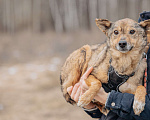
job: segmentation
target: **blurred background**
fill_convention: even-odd
[[[70,120],[83,119],[90,120],[92,119],[80,108],[71,105],[65,102],[60,89],[59,76],[61,67],[68,55],[78,48],[86,44],[90,45],[100,43],[105,40],[105,35],[95,26],[95,18],[105,18],[114,22],[116,20],[128,17],[137,21],[140,12],[145,11],[149,11],[150,0],[0,0],[0,120]]]

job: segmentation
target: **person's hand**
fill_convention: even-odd
[[[93,67],[90,67],[83,75],[80,79],[80,81],[73,86],[75,87],[71,86],[67,88],[67,91],[71,97],[71,99],[72,99],[76,102],[78,102],[80,95],[81,95],[89,89],[89,88],[85,82],[85,80],[92,71],[93,69]],[[95,97],[94,99],[100,102],[101,103],[105,104],[105,103],[107,99],[108,93],[106,93],[102,87],[101,87],[99,91]],[[93,108],[96,106],[91,102],[89,105],[85,106],[84,107],[84,108],[89,109]]]
[[[81,78],[80,80],[80,84],[81,94],[79,95],[81,95],[89,89],[89,88],[86,83],[85,80],[86,78],[87,80],[87,78],[92,71],[93,69],[93,67],[90,67],[84,74]],[[93,98],[96,100],[100,102],[101,103],[105,104],[106,101],[108,96],[108,92],[107,94],[102,87],[101,87],[99,91],[95,97]]]
[[[92,71],[93,69],[93,67],[90,67],[83,75],[80,79],[80,81],[73,86],[68,87],[67,90],[67,91],[71,97],[71,99],[72,99],[77,103],[79,99],[80,95],[81,95],[85,92],[87,92],[85,91],[89,89],[87,88],[89,88],[85,82],[85,80]],[[84,108],[89,109],[91,109],[95,107],[95,106],[92,102],[86,106],[84,106]]]

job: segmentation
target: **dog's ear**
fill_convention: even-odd
[[[95,19],[96,24],[100,30],[102,30],[107,36],[107,32],[110,27],[111,27],[112,23],[106,19]]]
[[[150,42],[150,19],[148,20],[146,20],[139,23],[140,26],[145,29],[147,36],[147,43],[149,46]]]
[[[149,20],[141,21],[139,24],[141,27],[147,30],[149,28],[150,30],[150,18]]]

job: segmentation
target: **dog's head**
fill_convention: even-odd
[[[127,52],[132,50],[133,49],[142,49],[146,46],[147,42],[147,36],[146,38],[147,33],[150,28],[150,20],[147,20],[140,23],[138,23],[131,19],[127,18],[125,19],[119,20],[113,23],[105,19],[96,19],[96,25],[105,33],[108,38],[107,42],[110,47],[119,51],[122,53],[127,53]]]

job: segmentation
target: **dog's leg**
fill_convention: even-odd
[[[133,108],[134,112],[136,115],[140,115],[140,114],[143,110],[145,105],[145,101],[146,91],[145,87],[141,85],[137,87],[135,86],[137,85],[127,83],[130,81],[125,82],[122,86],[120,86],[119,90],[124,93],[128,93],[136,95],[134,97]]]
[[[85,81],[86,83],[89,87],[89,89],[80,97],[78,102],[77,105],[81,107],[82,107],[89,104],[94,98],[97,93],[101,87],[102,86],[101,82],[92,75],[90,75]]]
[[[136,115],[140,115],[140,113],[144,110],[145,102],[146,91],[145,87],[141,85],[142,86],[138,86],[135,93],[133,107],[134,112]]]

